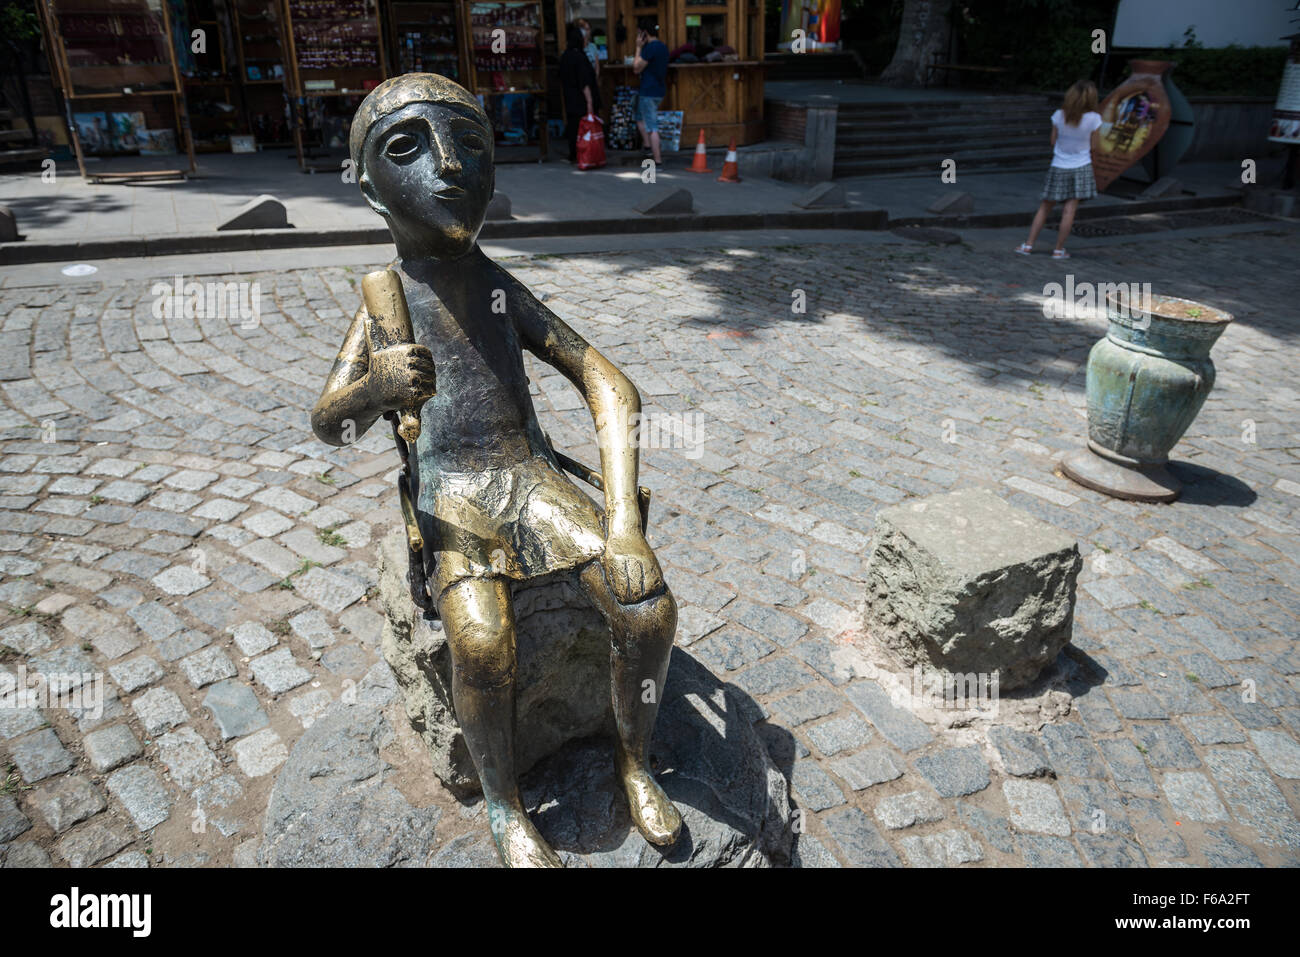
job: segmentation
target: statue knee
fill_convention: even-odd
[[[677,621],[677,605],[671,593],[665,589],[663,593],[632,606],[620,606],[625,617],[625,631],[629,639],[634,642],[671,647],[674,641]]]
[[[515,666],[515,631],[509,604],[509,595],[503,584],[490,582],[467,582],[454,587],[440,604],[440,612],[451,650],[453,667],[459,681],[477,687],[487,688],[500,686],[513,678]]]

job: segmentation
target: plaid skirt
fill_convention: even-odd
[[[1040,200],[1059,202],[1071,199],[1088,199],[1096,196],[1096,184],[1091,163],[1071,170],[1050,166]]]

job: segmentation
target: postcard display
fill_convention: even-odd
[[[230,137],[241,132],[243,125],[233,61],[226,39],[215,0],[168,0],[173,22],[173,32],[178,65],[184,82],[185,96],[196,153],[226,151],[230,150]],[[197,50],[193,41],[193,30],[201,30],[203,42]]]
[[[284,147],[295,145],[290,121],[288,77],[285,61],[286,43],[283,28],[283,17],[279,0],[230,0],[233,17],[232,25],[238,49],[238,67],[249,131],[258,147]]]
[[[39,7],[45,19],[56,75],[63,93],[75,153],[82,176],[95,181],[174,176],[180,178],[195,171],[192,139],[175,51],[170,41],[173,25],[165,0],[48,0]],[[187,169],[87,170],[86,157],[156,156],[174,155],[183,147],[187,158]]]
[[[306,171],[338,168],[338,162],[308,163],[319,156],[310,151],[319,146],[341,157],[346,153],[349,126],[354,113],[362,98],[388,75],[376,0],[284,0],[286,31],[290,46],[291,81],[295,110],[294,132],[301,167]]]
[[[465,1],[469,28],[469,66],[466,86],[478,96],[493,124],[496,136],[498,160],[510,160],[509,147],[536,147],[538,161],[546,157],[547,137],[541,114],[545,103],[546,75],[543,40],[543,14],[541,0],[510,0],[492,3]]]
[[[400,74],[411,72],[426,72],[440,74],[462,84],[467,83],[462,75],[457,6],[456,2],[393,2],[388,18],[391,29],[394,72]]]

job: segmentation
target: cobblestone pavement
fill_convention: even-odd
[[[643,481],[655,490],[650,534],[682,609],[679,642],[757,702],[755,717],[803,812],[797,857],[802,865],[1276,865],[1300,863],[1300,652],[1300,476],[1298,464],[1294,231],[1107,245],[1065,264],[975,248],[820,246],[542,257],[508,263],[519,276],[628,372],[667,431],[644,455]],[[383,702],[394,692],[376,647],[381,620],[372,604],[374,544],[397,520],[389,436],[378,428],[351,449],[327,449],[310,436],[307,413],[357,300],[361,269],[334,268],[255,276],[265,297],[261,322],[155,320],[151,283],[79,282],[4,290],[0,425],[0,669],[60,674],[69,688],[106,672],[104,714],[0,707],[0,757],[9,767],[0,800],[0,845],[6,862],[139,865],[251,862],[273,773],[313,715],[350,690]],[[979,485],[1076,536],[1084,556],[1072,645],[1036,687],[1004,696],[997,720],[965,721],[895,706],[896,678],[873,657],[856,624],[874,513],[910,497]],[[1083,362],[1104,321],[1043,319],[1042,288],[1071,270],[1077,281],[1152,281],[1155,291],[1203,299],[1239,316],[1215,349],[1219,383],[1176,454],[1188,493],[1172,507],[1114,502],[1053,474],[1054,458],[1083,441]],[[533,392],[550,435],[579,459],[595,461],[590,420],[568,383],[533,364]],[[663,441],[675,425],[699,445]],[[807,312],[792,312],[796,288],[807,292]]]

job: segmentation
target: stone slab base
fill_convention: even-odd
[[[1149,502],[1171,502],[1179,497],[1183,484],[1162,465],[1143,469],[1127,467],[1099,456],[1085,448],[1066,454],[1060,462],[1062,474],[1081,485],[1111,496],[1127,500]]]

